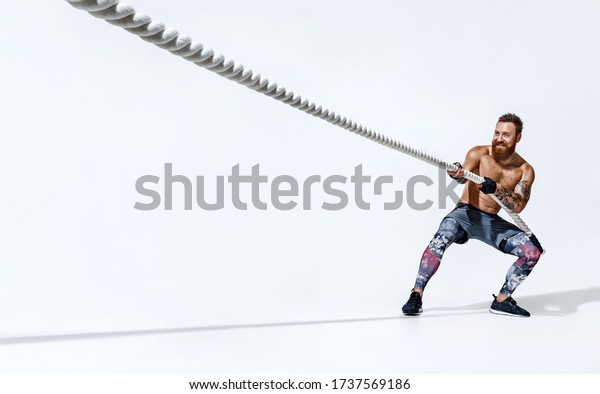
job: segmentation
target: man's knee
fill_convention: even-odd
[[[530,261],[531,259],[537,263],[539,260],[541,256],[541,252],[539,248],[538,247],[534,245],[530,253],[531,253]]]
[[[528,265],[532,267],[536,265],[539,260],[541,256],[541,251],[537,246],[532,243],[526,243],[519,247],[522,251]]]

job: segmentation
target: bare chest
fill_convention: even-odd
[[[522,177],[522,171],[520,167],[514,166],[502,166],[490,156],[483,156],[480,162],[480,175],[488,177],[494,180],[509,190],[513,190]]]

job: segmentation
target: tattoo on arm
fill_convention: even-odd
[[[521,203],[522,199],[520,195],[514,193],[509,191],[503,187],[499,186],[497,191],[495,194],[498,198],[505,206],[511,210],[515,210],[515,206],[520,203]]]
[[[521,187],[520,188],[525,199],[525,201],[528,201],[530,197],[531,187],[528,180],[524,179],[523,179],[518,183],[517,187]]]
[[[531,188],[527,179],[522,179],[517,185],[516,189],[521,189],[522,195],[516,192],[512,192],[499,185],[497,192],[495,194],[498,198],[505,206],[511,210],[515,210],[515,207],[521,206],[521,204],[525,204],[529,200]]]

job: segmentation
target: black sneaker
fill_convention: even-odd
[[[422,307],[422,299],[419,293],[415,291],[413,291],[405,305],[401,308],[404,315],[411,316],[417,316],[421,314],[423,310]]]
[[[489,310],[491,313],[510,316],[521,317],[530,317],[530,313],[521,307],[517,306],[517,302],[511,297],[502,302],[498,302],[495,295],[493,295],[494,299]]]

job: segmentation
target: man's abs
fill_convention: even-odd
[[[471,205],[485,212],[492,214],[496,214],[500,211],[500,206],[488,195],[484,194],[479,191],[478,185],[472,182],[468,182],[466,186],[460,199],[460,202]]]

